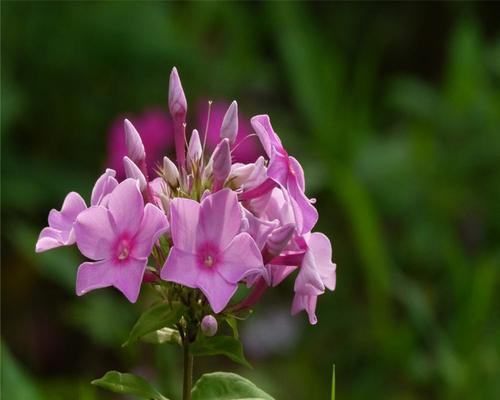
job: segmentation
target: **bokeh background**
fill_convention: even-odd
[[[255,315],[240,326],[254,370],[243,369],[223,359],[199,360],[195,374],[218,369],[240,372],[279,399],[325,399],[329,397],[332,365],[336,364],[337,396],[343,399],[500,399],[500,30],[500,6],[493,3],[316,3],[280,2],[258,3],[205,2],[191,3],[130,2],[1,2],[2,265],[2,393],[4,399],[112,399],[117,398],[88,384],[110,368],[146,375],[171,398],[179,398],[181,373],[180,350],[144,344],[121,350],[120,346],[150,295],[144,289],[142,302],[132,305],[113,290],[99,290],[78,299],[74,293],[75,271],[81,260],[76,249],[61,249],[35,256],[34,245],[51,207],[59,208],[66,193],[74,189],[88,198],[93,183],[106,165],[108,133],[116,118],[166,107],[169,70],[177,65],[189,100],[191,119],[198,100],[238,100],[242,117],[267,112],[286,145],[306,169],[308,195],[316,198],[321,217],[317,228],[332,238],[339,287],[319,300],[317,327],[308,326],[306,316],[288,317],[293,287],[290,283],[265,296]]]

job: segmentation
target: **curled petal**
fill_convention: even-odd
[[[94,206],[102,204],[102,205],[106,206],[107,200],[107,196],[115,189],[119,182],[115,179],[116,173],[113,169],[106,169],[105,173],[100,176],[96,182],[93,188],[91,196],[91,205]]]
[[[317,301],[317,296],[311,295],[304,295],[296,293],[293,300],[291,314],[294,315],[303,310],[307,312],[309,319],[310,325],[315,325],[317,322],[317,318],[315,312]]]

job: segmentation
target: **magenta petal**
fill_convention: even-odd
[[[236,193],[228,189],[224,189],[205,198],[201,205],[198,229],[197,232],[197,244],[209,242],[217,246],[222,250],[226,247],[240,230],[241,224],[241,216]]]
[[[198,276],[200,269],[198,265],[198,261],[196,255],[192,253],[186,252],[175,246],[170,251],[169,255],[161,271],[161,277],[163,280],[178,283],[196,289]]]
[[[294,177],[290,177],[288,181],[288,189],[292,202],[292,206],[297,222],[297,231],[302,234],[312,231],[311,230],[315,225],[318,219],[318,213],[316,209],[300,188],[299,184]]]
[[[258,272],[264,268],[261,254],[254,240],[246,233],[240,233],[233,239],[222,255],[221,265],[217,266],[217,271],[224,279],[230,283],[236,283],[246,276],[254,272]]]
[[[175,248],[181,249],[188,252],[194,253],[196,245],[196,233],[199,219],[200,209],[200,204],[190,199],[176,198],[172,200],[170,208],[171,227],[172,237]]]
[[[202,291],[209,301],[211,307],[215,313],[218,313],[224,309],[227,305],[237,289],[237,284],[231,284],[221,277],[216,271],[207,269],[200,269],[200,272],[198,276],[197,287]]]
[[[112,286],[114,274],[114,268],[111,262],[107,260],[102,261],[82,263],[78,269],[76,281],[76,294],[79,296],[83,295],[92,290]]]
[[[125,232],[134,233],[138,230],[142,220],[144,205],[144,201],[138,186],[138,182],[134,179],[126,179],[117,186],[109,196],[108,208],[113,218],[114,223],[115,233],[120,233]]]
[[[315,312],[317,300],[317,296],[304,295],[296,293],[293,300],[291,314],[294,315],[303,310],[307,312],[309,319],[310,325],[315,325],[317,322],[317,318]]]
[[[120,290],[131,303],[135,303],[139,295],[144,273],[146,268],[147,258],[140,259],[128,258],[127,261],[115,265],[114,269],[113,286]]]
[[[101,260],[107,258],[111,258],[112,254],[112,241],[115,236],[111,221],[111,216],[109,211],[102,206],[95,206],[86,210],[79,214],[74,225],[77,245],[82,254],[91,259],[96,260]]]
[[[111,169],[106,169],[105,173],[100,176],[96,182],[93,188],[91,196],[91,205],[93,206],[102,204],[103,205],[107,205],[103,203],[104,198],[108,195],[118,186],[118,182],[115,178],[116,172]]]
[[[278,285],[285,279],[295,270],[298,268],[295,266],[272,265],[267,265],[270,270],[271,278],[271,285],[272,287],[276,287]]]
[[[288,158],[289,166],[291,173],[295,178],[300,189],[303,193],[305,190],[305,183],[304,172],[302,167],[298,161],[294,158],[294,157],[290,156]]]
[[[138,233],[133,240],[134,244],[132,251],[132,256],[138,258],[148,257],[154,244],[158,239],[160,235],[168,229],[168,222],[166,217],[160,209],[150,203],[145,206],[143,219]]]

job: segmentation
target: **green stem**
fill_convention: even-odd
[[[183,379],[183,400],[191,400],[192,379],[193,375],[193,356],[189,349],[189,341],[186,337],[183,344],[183,362],[184,366]]]

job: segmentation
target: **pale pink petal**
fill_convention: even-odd
[[[272,157],[272,149],[275,147],[279,149],[284,149],[278,136],[274,131],[271,125],[270,120],[268,115],[258,115],[251,118],[251,124],[253,128],[258,136],[268,157]]]
[[[248,221],[248,225],[244,230],[253,238],[259,249],[263,248],[265,244],[267,239],[273,230],[278,226],[278,220],[270,221],[266,220],[255,217],[252,213],[242,207],[243,211],[244,218]]]
[[[227,281],[231,283],[237,283],[245,276],[258,271],[264,268],[261,254],[254,240],[246,233],[240,233],[234,238],[224,252],[221,257],[220,265],[217,266],[217,272]]]
[[[195,254],[183,251],[176,246],[174,246],[171,250],[165,263],[161,271],[161,277],[163,280],[177,283],[193,288],[197,288],[197,281],[200,269],[198,261]]]
[[[318,271],[315,262],[315,260],[311,252],[306,252],[299,272],[295,281],[294,290],[297,293],[305,294],[310,295],[319,295],[323,293],[325,288]]]
[[[48,220],[49,226],[58,230],[63,231],[67,231],[69,232],[72,228],[74,222],[79,213],[86,209],[86,205],[84,200],[78,193],[74,192],[70,192],[65,198],[62,206],[60,211],[53,209],[50,211]]]
[[[230,242],[239,231],[241,226],[241,216],[236,193],[228,189],[224,189],[216,193],[206,197],[201,204],[199,223],[197,233],[197,244],[200,245],[204,243],[209,242],[223,250]]]
[[[317,322],[317,318],[315,312],[317,300],[317,296],[304,295],[296,293],[293,300],[291,314],[294,315],[303,310],[307,312],[309,319],[310,324],[314,326]]]
[[[108,260],[102,260],[104,261],[82,263],[78,268],[76,282],[76,294],[79,296],[83,295],[95,289],[108,287],[113,285],[114,273],[114,266],[112,262]]]
[[[316,266],[322,281],[326,288],[333,291],[335,289],[336,279],[336,265],[332,261],[332,249],[330,241],[324,234],[317,232],[311,233],[311,235],[307,243],[310,250],[314,256]]]
[[[138,186],[138,182],[134,179],[126,179],[117,186],[109,196],[108,208],[111,213],[114,223],[114,229],[117,234],[127,232],[131,234],[135,234],[139,228],[142,219],[144,206],[144,201]]]
[[[270,270],[271,278],[271,285],[272,287],[276,287],[278,285],[285,279],[294,271],[297,269],[297,266],[270,265],[269,265],[267,266]]]
[[[194,253],[196,245],[196,234],[198,225],[200,210],[200,204],[190,199],[176,198],[171,201],[170,212],[172,239],[176,248],[189,252]]]
[[[103,199],[115,189],[119,182],[115,179],[116,173],[113,169],[106,169],[105,173],[100,176],[96,182],[93,188],[91,196],[91,205],[93,206],[103,204]]]
[[[297,222],[297,231],[302,234],[305,233],[310,232],[315,225],[318,219],[318,213],[316,209],[301,189],[297,180],[293,177],[289,177],[288,186],[287,186],[291,199],[292,208]]]
[[[168,229],[168,222],[164,213],[158,208],[150,203],[148,203],[144,209],[143,219],[139,231],[133,240],[133,246],[131,255],[136,258],[148,257],[154,244],[158,239],[160,235]]]
[[[294,157],[290,156],[289,158],[288,156],[289,167],[291,175],[295,176],[298,185],[301,191],[304,192],[305,190],[305,183],[304,172],[302,167],[300,164]]]
[[[65,245],[70,243],[65,243],[61,236],[61,232],[55,229],[49,227],[45,227],[41,232],[37,241],[35,251],[38,253],[46,251],[55,248]],[[73,242],[74,244],[74,237]]]
[[[137,259],[130,257],[126,261],[116,264],[113,271],[114,272],[113,281],[113,286],[120,290],[131,303],[136,303],[140,290],[147,262],[147,258]]]
[[[224,279],[213,269],[205,268],[198,271],[200,271],[197,282],[197,286],[207,298],[211,307],[215,313],[218,313],[224,309],[227,305],[237,289],[237,284],[231,284]]]
[[[267,176],[272,179],[276,182],[283,186],[286,186],[289,174],[290,174],[288,159],[288,156],[273,150],[273,155],[269,164],[267,172]]]
[[[82,254],[91,259],[96,260],[111,258],[112,254],[112,242],[115,237],[115,234],[112,225],[110,212],[102,206],[93,206],[79,214],[74,225],[76,240],[77,245]]]

